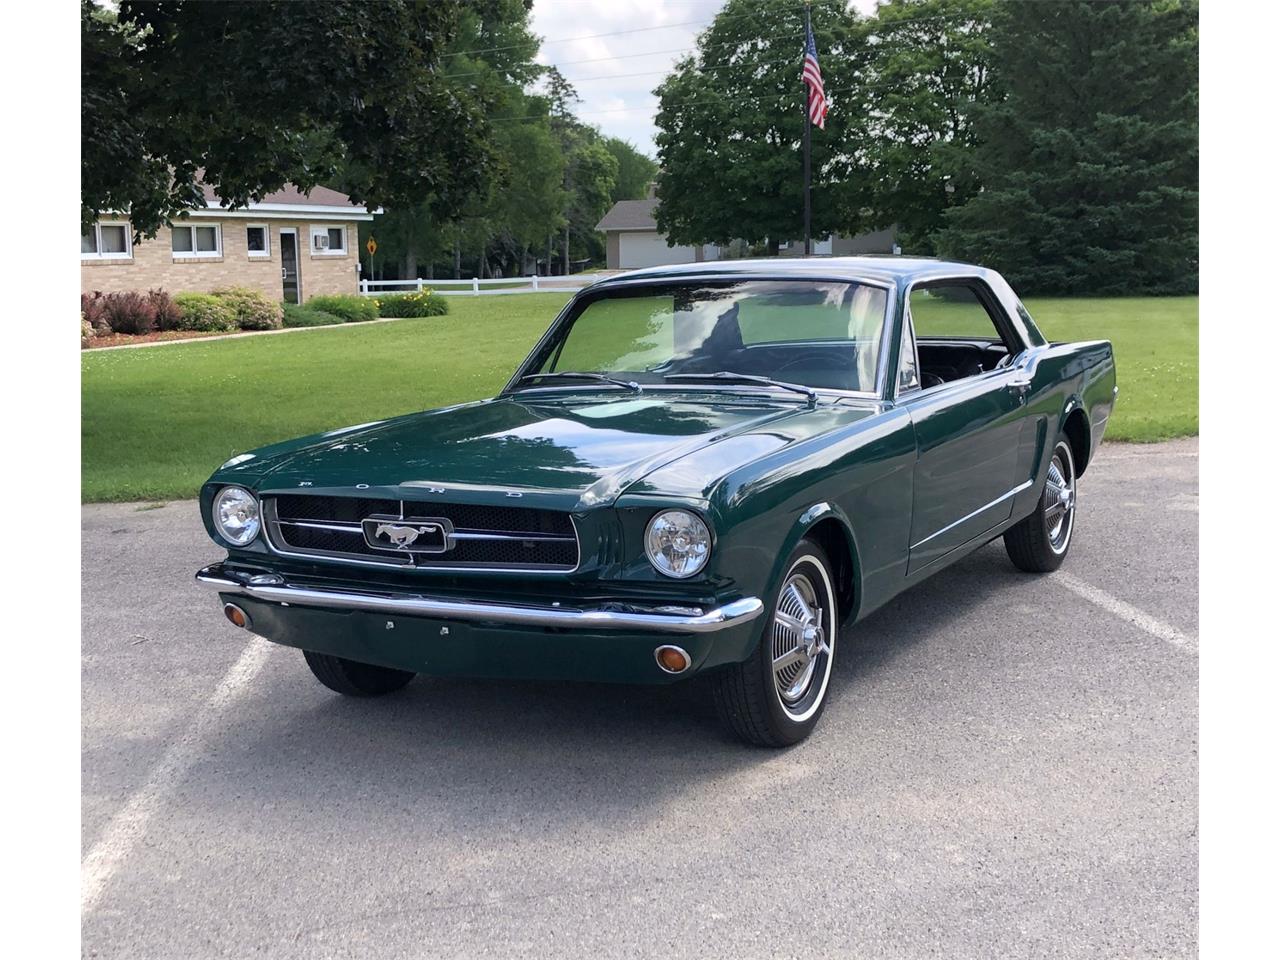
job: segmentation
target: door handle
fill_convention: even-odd
[[[287,280],[288,278],[287,270],[282,266],[282,280]]]
[[[1032,379],[1030,375],[1020,374],[1012,377],[1008,380],[1007,385],[1009,389],[1019,396],[1019,402],[1025,402],[1032,386]]]

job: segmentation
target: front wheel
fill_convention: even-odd
[[[1055,446],[1042,495],[1035,511],[1003,534],[1006,550],[1015,567],[1028,572],[1050,572],[1059,568],[1066,556],[1073,532],[1076,503],[1076,472],[1070,444],[1065,437],[1060,437]]]
[[[833,584],[830,562],[817,542],[802,540],[789,557],[773,603],[772,618],[754,655],[742,663],[734,664],[712,676],[717,711],[728,728],[741,739],[753,745],[780,747],[794,744],[809,736],[824,709],[835,653],[839,620],[839,610]]]
[[[313,674],[323,685],[336,692],[347,696],[362,697],[380,696],[401,689],[415,677],[414,673],[355,661],[331,655],[304,650],[304,657]]]

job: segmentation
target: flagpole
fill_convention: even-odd
[[[805,256],[811,255],[811,212],[810,189],[811,180],[810,165],[810,132],[811,124],[808,106],[808,86],[802,82],[802,109],[804,114],[803,129],[803,218],[804,252]],[[805,1],[806,43],[811,31],[809,0]]]

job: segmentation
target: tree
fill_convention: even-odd
[[[910,253],[933,253],[932,237],[943,225],[944,210],[965,203],[980,188],[971,163],[976,141],[970,116],[972,106],[988,96],[987,76],[990,62],[989,19],[993,0],[890,0],[877,9],[871,37],[872,55],[861,107],[872,120],[864,151],[865,173],[871,187],[871,218],[875,227],[897,225],[899,242]]]
[[[424,263],[433,276],[435,260],[453,260],[456,273],[465,257],[478,274],[524,268],[531,247],[539,247],[548,233],[561,229],[566,199],[561,185],[565,163],[550,133],[547,99],[525,94],[524,87],[539,77],[543,68],[534,62],[539,42],[529,29],[530,0],[474,0],[472,9],[463,12],[456,34],[444,56],[447,78],[469,85],[488,106],[492,160],[479,190],[447,221],[436,216],[427,202],[388,209],[375,226],[380,240],[379,260],[397,263],[401,278],[417,278]]]
[[[978,145],[973,164],[984,189],[961,206],[949,211],[937,240],[940,252],[999,268],[1022,292],[1066,294],[1128,294],[1191,292],[1197,285],[1198,167],[1197,6],[1161,0],[1154,2],[1002,3],[993,11],[991,77],[1003,98],[973,108]]]
[[[182,210],[204,204],[200,181],[212,186],[227,205],[242,206],[292,182],[303,191],[346,174],[341,184],[357,202],[390,207],[428,203],[435,217],[454,215],[483,182],[490,161],[485,103],[475,86],[446,77],[439,60],[457,27],[460,0],[387,0],[374,7],[357,0],[334,0],[321,4],[120,0],[115,14],[82,0],[82,179],[82,220],[88,224],[104,211],[127,211],[136,233],[149,237]],[[192,70],[199,70],[208,81],[192,82]]]
[[[566,275],[570,272],[571,244],[576,240],[590,258],[598,259],[604,251],[595,225],[608,209],[619,168],[618,162],[606,147],[597,129],[579,122],[572,114],[571,105],[579,100],[576,90],[553,66],[546,69],[546,87],[550,110],[550,125],[565,161],[563,186],[567,197],[561,248],[562,270]]]
[[[775,254],[778,242],[802,236],[802,142],[806,94],[800,78],[804,40],[804,6],[794,0],[730,0],[698,41],[697,53],[680,61],[655,91],[658,96],[658,225],[672,243],[727,243],[738,236],[752,243],[766,242]],[[860,102],[854,95],[868,56],[865,22],[841,4],[815,6],[811,13],[826,88],[833,102],[824,130],[812,129],[812,233],[853,232],[863,223],[867,197],[865,178],[857,177],[857,146],[867,138],[865,112],[843,106]]]
[[[618,166],[618,174],[609,198],[612,202],[644,198],[649,184],[653,181],[657,173],[657,164],[650,158],[638,150],[630,143],[617,137],[607,137],[603,142],[605,147],[614,158]]]

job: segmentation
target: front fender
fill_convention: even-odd
[[[851,622],[856,618],[862,594],[861,585],[862,570],[857,539],[852,522],[839,505],[829,501],[821,501],[812,505],[799,516],[784,540],[769,576],[770,591],[768,596],[763,598],[767,604],[772,601],[772,593],[786,573],[786,561],[801,540],[811,535],[824,549],[832,565],[842,606],[844,622]]]

